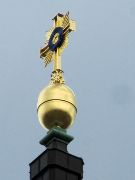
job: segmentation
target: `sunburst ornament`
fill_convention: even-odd
[[[69,17],[69,12],[64,15],[59,13],[53,18],[54,24],[54,25],[46,34],[46,38],[45,47],[40,50],[40,57],[44,60],[45,64],[45,68],[53,59],[54,61],[54,70],[61,69],[61,56],[63,51],[68,45],[68,41],[69,33],[76,30],[76,25],[75,21],[71,20]]]

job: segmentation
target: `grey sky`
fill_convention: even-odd
[[[0,141],[1,145],[0,152],[0,178],[6,180],[29,180],[29,168],[28,164],[41,153],[45,149],[37,142],[47,133],[41,127],[38,122],[36,111],[36,106],[38,95],[41,89],[48,84],[52,68],[50,64],[45,70],[42,61],[39,57],[39,50],[44,44],[44,34],[52,25],[51,18],[59,12],[66,13],[69,9],[71,18],[77,20],[77,32],[70,35],[70,42],[69,47],[65,51],[62,58],[63,68],[67,84],[73,89],[77,97],[78,105],[78,114],[74,125],[69,131],[75,138],[69,148],[70,152],[83,158],[85,162],[84,171],[84,180],[135,180],[135,1],[133,0],[71,0],[58,0],[53,1],[37,0],[38,1],[26,0],[5,0],[0,2],[0,102]]]

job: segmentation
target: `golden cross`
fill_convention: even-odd
[[[69,12],[64,15],[59,13],[53,18],[54,22],[54,25],[46,34],[47,41],[45,43],[45,47],[40,50],[40,57],[44,59],[45,65],[46,67],[53,59],[54,61],[54,70],[61,69],[61,56],[63,51],[68,45],[68,41],[69,33],[76,30],[76,24],[74,20],[69,19]]]

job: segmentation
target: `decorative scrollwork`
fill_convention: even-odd
[[[65,81],[63,75],[63,71],[59,69],[56,69],[56,70],[52,72],[51,77],[51,83],[54,84],[58,83],[61,84],[65,84]]]

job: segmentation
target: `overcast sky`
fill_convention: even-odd
[[[9,180],[29,180],[29,163],[45,150],[38,142],[46,135],[46,131],[39,124],[36,111],[36,107],[38,95],[41,89],[49,83],[50,76],[52,69],[52,63],[45,69],[42,61],[39,57],[39,49],[44,46],[45,33],[53,24],[52,19],[58,12],[63,13],[70,11],[71,18],[77,21],[77,32],[70,34],[70,42],[69,46],[64,52],[62,58],[63,71],[65,72],[65,78],[67,83],[74,91],[76,95],[78,104],[78,112],[75,123],[68,132],[75,137],[74,141],[69,145],[69,151],[73,154],[82,157],[85,163],[84,170],[84,180],[135,180],[135,0],[57,0],[53,1],[41,0],[1,0],[0,5],[0,123],[0,179]]]

